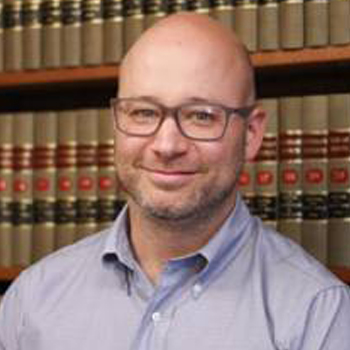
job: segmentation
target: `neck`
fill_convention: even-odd
[[[185,256],[195,252],[208,243],[208,242],[215,234],[234,208],[235,202],[233,201],[230,206],[218,209],[216,213],[200,220],[183,222],[155,219],[144,214],[142,208],[133,202],[129,203],[130,237],[131,244],[135,257],[143,270],[151,281],[156,284],[164,267],[169,260]]]

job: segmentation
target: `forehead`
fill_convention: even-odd
[[[145,47],[140,50],[135,50],[126,62],[121,76],[119,88],[119,95],[125,97],[148,96],[154,96],[160,99],[165,103],[178,103],[190,98],[196,97],[233,105],[238,104],[242,94],[244,81],[244,72],[238,61],[232,53],[228,53],[226,47],[215,51],[215,46],[208,42],[200,43],[193,43],[164,40]]]

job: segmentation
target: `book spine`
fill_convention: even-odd
[[[282,49],[293,49],[302,48],[304,45],[304,0],[280,0],[279,7],[279,18],[280,40],[280,45]]]
[[[40,0],[23,0],[22,11],[22,22],[23,32],[22,36],[23,54],[23,69],[39,69],[41,66],[41,33],[40,10]]]
[[[350,94],[336,94],[330,95],[329,134],[328,154],[329,160],[328,172],[329,180],[329,221],[328,225],[329,261],[329,266],[339,266],[350,267]]]
[[[268,117],[268,121],[262,144],[256,159],[256,163],[255,167],[256,173],[256,199],[255,197],[256,214],[270,226],[276,227],[277,223],[277,213],[278,209],[277,202],[278,180],[278,144],[277,140],[278,132],[278,99],[263,99],[260,101],[263,108],[267,113]]]
[[[235,4],[234,19],[234,28],[237,34],[242,41],[250,52],[256,52],[258,45],[257,39],[258,33],[258,4],[257,0],[237,0]]]
[[[12,214],[12,177],[13,155],[12,131],[13,117],[11,114],[2,114],[0,117],[0,266],[12,266],[12,226],[11,222]]]
[[[97,177],[97,154],[98,132],[98,110],[82,110],[78,112],[77,131],[77,227],[76,238],[79,239],[96,231],[97,227],[97,187],[96,183]]]
[[[42,64],[43,68],[58,68],[61,64],[61,31],[62,27],[61,18],[61,11],[60,0],[42,0],[41,7],[42,40]]]
[[[105,63],[117,63],[121,61],[123,52],[123,4],[122,0],[104,0],[103,7],[103,58]]]
[[[259,49],[264,51],[271,50],[277,50],[279,47],[279,22],[278,18],[279,12],[278,0],[260,0],[258,8],[258,41]]]
[[[305,46],[309,47],[313,47],[322,46],[328,45],[329,41],[329,0],[305,0],[305,12],[304,10],[305,18]]]
[[[3,9],[4,29],[3,40],[4,38],[4,71],[14,71],[22,69],[22,59],[23,61],[22,52],[22,14],[22,4],[21,0],[5,0]]]
[[[13,246],[13,266],[26,266],[31,263],[32,241],[33,208],[32,197],[32,161],[33,139],[33,117],[32,113],[14,113],[13,130],[12,134],[14,147],[13,168],[13,216],[12,220],[13,226],[13,242],[17,242]]]
[[[279,100],[280,109],[279,120],[279,207],[278,230],[301,245],[302,239],[302,218],[303,214],[302,191],[302,104],[302,97],[284,97]]]
[[[32,260],[35,261],[52,252],[55,247],[55,163],[56,141],[56,112],[37,112],[34,116],[34,139],[33,162],[33,209],[34,221],[32,235]]]
[[[327,149],[328,137],[327,133],[328,129],[328,96],[320,95],[316,96],[305,96],[303,99],[302,127],[303,131],[302,148],[303,166],[303,213],[302,236],[302,246],[323,263],[327,263],[327,232],[328,216],[327,185],[328,181],[327,176]]]
[[[3,0],[0,0],[0,71],[1,73],[4,69],[4,19],[3,4]]]
[[[330,0],[329,3],[329,7],[330,43],[332,45],[340,45],[350,43],[350,0]]]
[[[209,15],[210,11],[210,1],[208,0],[188,0],[187,5],[188,10],[203,14]]]
[[[168,0],[167,3],[167,13],[170,14],[171,14],[188,10],[187,1],[188,0]]]
[[[98,140],[98,152],[97,156],[98,160],[98,226],[100,230],[110,225],[116,217],[118,208],[117,197],[116,171],[114,161],[114,129],[112,121],[111,114],[109,109],[103,109],[99,111]]]
[[[76,193],[77,139],[76,127],[77,123],[77,112],[72,110],[58,112],[57,121],[57,138],[56,167],[57,171],[56,176],[56,197],[55,220],[56,224],[55,233],[56,238],[55,245],[56,249],[73,243],[75,241],[76,221]]]
[[[221,24],[230,30],[232,30],[234,22],[233,23],[234,17],[234,9],[233,2],[230,0],[213,0],[212,2],[211,11],[211,15],[214,19],[218,20]]]
[[[124,44],[124,54],[128,51],[142,33],[144,29],[145,24],[144,23],[144,19],[143,6],[142,1],[138,0],[124,0],[124,20],[123,24]]]
[[[238,183],[240,192],[244,201],[249,209],[251,213],[255,215],[256,211],[255,204],[255,162],[251,161],[245,163],[240,174],[239,181]]]
[[[81,62],[81,0],[62,0],[61,8],[62,10],[62,14],[61,18],[62,22],[61,27],[61,32],[62,66],[69,67],[79,66]]]
[[[103,23],[102,0],[82,0],[82,61],[83,65],[98,65],[103,63]]]
[[[145,29],[149,28],[155,24],[158,21],[166,16],[166,1],[164,0],[146,0],[145,3]]]

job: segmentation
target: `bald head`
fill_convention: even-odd
[[[143,34],[127,54],[122,62],[120,74],[119,95],[125,97],[133,97],[136,83],[139,88],[138,95],[147,95],[152,84],[158,79],[166,89],[166,82],[169,88],[181,90],[186,89],[188,80],[197,81],[197,91],[199,96],[219,102],[223,102],[233,106],[247,105],[253,103],[255,98],[253,70],[246,50],[235,34],[207,16],[194,13],[184,12],[167,17],[159,22]]]

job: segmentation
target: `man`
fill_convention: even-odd
[[[243,161],[254,158],[261,142],[265,123],[265,114],[255,103],[253,73],[246,51],[234,35],[209,18],[195,14],[179,14],[167,18],[145,33],[127,55],[122,64],[118,97],[112,104],[115,127],[115,143],[117,176],[128,194],[128,205],[117,219],[112,228],[55,253],[24,272],[11,287],[5,298],[0,317],[0,350],[104,349],[161,350],[197,349],[282,350],[344,350],[350,347],[350,290],[296,245],[263,226],[259,219],[250,216],[237,191],[237,181]]]

